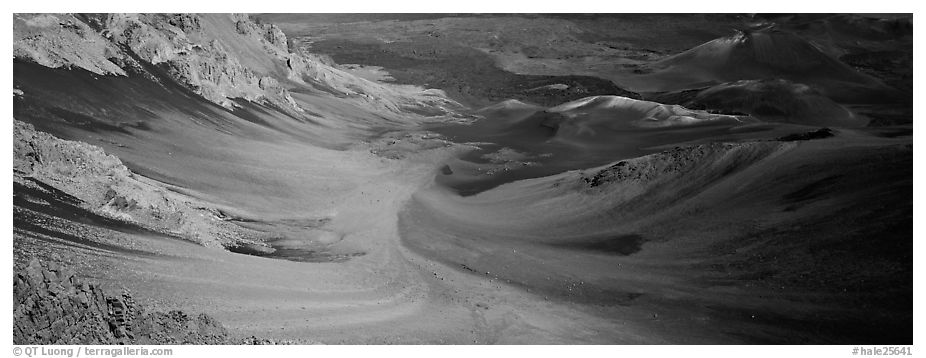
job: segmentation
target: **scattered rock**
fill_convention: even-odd
[[[622,182],[651,183],[658,180],[669,180],[668,174],[686,174],[701,170],[708,176],[713,175],[725,175],[742,167],[750,164],[765,157],[779,149],[779,145],[774,143],[751,142],[749,143],[714,143],[691,146],[679,147],[666,151],[632,159],[624,160],[588,175],[581,176],[581,180],[589,187],[598,187],[609,183]]]
[[[181,237],[205,246],[220,247],[242,240],[241,228],[216,216],[208,205],[188,196],[168,190],[161,183],[133,174],[117,157],[107,154],[100,148],[83,142],[62,140],[47,133],[36,131],[32,125],[14,119],[13,152],[14,182],[45,192],[56,189],[74,198],[74,204],[101,216],[137,225],[150,230]]]
[[[14,274],[13,285],[14,316],[13,338],[14,344],[233,344],[226,329],[213,318],[205,314],[191,316],[181,311],[159,312],[148,312],[134,300],[128,289],[117,295],[109,295],[96,283],[80,279],[71,269],[55,264],[43,264],[33,258],[25,268]],[[249,341],[260,341],[252,336]],[[268,345],[274,341],[263,340]]]
[[[776,139],[779,141],[802,141],[809,140],[820,139],[832,137],[836,134],[830,129],[825,127],[814,131],[804,133],[794,134],[783,136]]]
[[[357,77],[327,64],[317,55],[290,52],[285,34],[276,25],[259,23],[245,14],[14,14],[14,58],[53,68],[81,68],[100,75],[140,75],[158,82],[160,78],[146,64],[165,70],[173,80],[209,101],[230,109],[236,108],[238,99],[271,106],[297,118],[308,114],[292,97],[288,88],[278,81],[284,78],[338,95],[355,95],[361,100],[380,108],[395,112],[410,108],[441,108],[460,105],[446,98],[444,93],[400,86],[390,86]]]

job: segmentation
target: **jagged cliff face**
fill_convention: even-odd
[[[14,15],[14,57],[32,61],[47,67],[79,67],[100,75],[127,75],[122,67],[131,66],[131,59],[126,58],[114,44],[84,22],[71,15],[61,14],[40,14],[36,15]]]
[[[154,14],[108,15],[101,19],[101,28],[113,42],[124,45],[145,62],[166,67],[173,78],[191,87],[194,91],[213,102],[229,107],[233,106],[230,98],[243,98],[250,101],[272,103],[291,110],[299,110],[286,89],[282,88],[276,80],[242,64],[226,47],[225,42],[203,26],[203,22],[198,16],[185,14],[174,15]],[[278,47],[258,36],[255,41],[266,50],[268,56],[280,51]],[[254,37],[245,39],[254,41]]]
[[[303,106],[291,96],[290,89],[323,91],[342,97],[352,97],[376,108],[394,111],[422,106],[437,107],[453,105],[439,92],[380,84],[356,77],[323,63],[317,58],[289,52],[285,34],[274,25],[255,23],[245,15],[230,14],[40,14],[36,15],[14,14],[14,54],[17,59],[34,62],[52,68],[81,68],[99,75],[123,76],[140,75],[156,81],[148,65],[164,70],[172,79],[212,102],[231,109],[236,105],[233,99],[242,99],[257,103],[271,105],[297,117],[304,114]]]

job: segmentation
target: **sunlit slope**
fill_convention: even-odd
[[[15,14],[14,19],[14,117],[61,138],[89,142],[118,157],[137,173],[191,190],[218,203],[280,215],[298,215],[306,210],[318,210],[320,193],[335,195],[352,186],[352,180],[324,180],[331,177],[353,177],[337,169],[352,166],[351,153],[340,151],[379,131],[406,127],[451,114],[458,106],[438,91],[372,82],[341,71],[310,55],[289,52],[285,36],[273,25],[259,24],[242,15],[216,14],[117,14],[113,15]],[[304,185],[316,181],[331,183],[326,185]]]

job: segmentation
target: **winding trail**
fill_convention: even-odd
[[[217,170],[212,158],[191,156],[181,165],[195,169],[165,171],[197,179],[189,184],[189,194],[220,204],[230,213],[258,221],[289,223],[275,228],[286,232],[289,240],[320,241],[335,253],[350,254],[350,259],[336,262],[298,262],[233,253],[160,236],[71,223],[129,250],[108,250],[33,233],[15,235],[18,255],[65,255],[82,273],[114,287],[131,288],[138,300],[157,310],[204,311],[222,321],[235,336],[251,335],[307,343],[654,343],[842,342],[858,333],[841,327],[859,327],[864,321],[880,322],[888,335],[904,323],[888,315],[857,314],[858,303],[905,297],[902,292],[845,294],[855,283],[884,276],[884,271],[863,271],[879,261],[860,266],[855,255],[866,251],[852,246],[844,256],[804,259],[808,247],[839,253],[847,244],[861,247],[872,244],[862,235],[845,237],[841,233],[875,214],[887,222],[904,220],[905,206],[894,206],[891,211],[876,203],[903,203],[905,173],[896,169],[912,156],[909,138],[880,137],[843,129],[837,137],[792,144],[772,141],[695,145],[623,161],[621,163],[514,182],[462,198],[434,181],[442,167],[468,149],[438,140],[376,141],[338,152],[292,142],[240,143],[227,161],[248,164]],[[831,278],[828,285],[806,277],[807,272]],[[896,304],[897,315],[904,315],[902,302]],[[903,249],[904,243],[880,242]],[[802,237],[813,241],[795,242],[789,238]],[[389,151],[385,158],[371,153]]]
[[[155,310],[203,311],[223,322],[233,335],[293,340],[299,343],[600,343],[849,343],[908,344],[912,339],[912,127],[848,129],[837,127],[821,139],[802,136],[822,123],[767,123],[614,96],[594,96],[547,109],[510,100],[479,111],[489,120],[470,126],[466,142],[481,142],[482,151],[422,134],[427,125],[469,120],[457,103],[435,90],[367,81],[319,61],[289,53],[284,35],[239,37],[243,18],[211,15],[201,21],[210,35],[194,42],[166,24],[172,42],[161,42],[179,63],[227,76],[208,93],[197,83],[150,66],[144,76],[104,76],[118,46],[85,54],[87,42],[58,25],[36,27],[19,20],[17,42],[40,33],[52,36],[37,51],[63,38],[76,46],[52,47],[88,64],[14,62],[14,116],[41,131],[105,149],[150,184],[135,192],[173,191],[189,210],[149,205],[143,214],[117,210],[114,215],[172,217],[166,225],[208,222],[176,235],[213,244],[253,240],[319,249],[331,262],[300,262],[229,252],[107,221],[72,215],[35,187],[14,189],[14,259],[37,257],[76,266],[79,273],[112,288],[129,287],[139,302]],[[660,62],[652,73],[631,76],[640,89],[683,90],[665,84],[701,85],[779,73],[763,60],[781,60],[778,46],[798,55],[782,64],[839,62],[795,36],[756,31],[714,41]],[[884,95],[881,83],[840,63],[808,79],[841,97]],[[160,38],[164,18],[120,16],[113,30],[150,28],[137,36]],[[234,57],[220,50],[204,63],[189,51],[211,39],[226,43]],[[101,163],[69,161],[67,154],[49,166],[52,180],[67,176],[70,168]],[[839,110],[831,123],[860,125],[850,111]],[[468,181],[478,184],[465,198],[446,188]],[[113,176],[102,172],[88,174],[103,188],[113,185]],[[110,208],[116,197],[106,194],[104,202],[85,202],[93,210]],[[211,225],[228,225],[234,230],[213,235]],[[14,154],[40,162],[23,146]],[[805,78],[787,65],[784,78]],[[277,98],[263,104],[234,98]],[[250,90],[227,85],[244,79]],[[67,181],[54,181],[60,191],[68,190]],[[258,70],[249,77],[243,63]],[[749,73],[730,73],[731,66]]]
[[[305,342],[336,343],[596,343],[629,343],[652,342],[615,323],[529,293],[489,276],[465,273],[407,249],[399,239],[398,216],[414,193],[431,185],[440,163],[452,157],[456,148],[438,148],[411,154],[400,160],[383,159],[370,154],[368,149],[349,150],[339,155],[315,155],[306,166],[329,168],[328,178],[346,178],[351,185],[331,186],[348,190],[331,190],[327,198],[312,190],[307,198],[315,202],[334,201],[335,205],[318,211],[328,218],[323,229],[343,235],[333,246],[340,250],[365,253],[343,262],[306,263],[237,254],[162,237],[99,230],[105,235],[122,237],[146,255],[101,250],[34,235],[18,235],[16,246],[25,251],[47,251],[79,263],[82,273],[114,287],[125,286],[137,293],[139,300],[159,309],[182,308],[190,312],[203,311],[219,319],[234,335],[252,335]],[[266,216],[278,219],[286,209]],[[237,212],[247,212],[247,205],[240,205]],[[257,213],[266,209],[260,202]],[[226,203],[235,199],[224,196]]]

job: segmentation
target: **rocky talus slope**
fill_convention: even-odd
[[[114,219],[135,224],[145,228],[186,239],[210,247],[220,247],[240,240],[242,229],[226,221],[218,210],[197,199],[172,191],[167,185],[133,173],[117,157],[107,154],[100,148],[83,142],[62,140],[47,133],[37,131],[29,124],[14,119],[13,171],[15,183],[41,191],[48,191],[40,183],[56,188],[79,200],[79,206],[94,213]]]
[[[596,187],[614,183],[644,183],[648,184],[665,179],[672,176],[693,175],[700,177],[721,177],[765,158],[779,150],[793,146],[771,142],[731,143],[716,142],[701,145],[678,147],[658,153],[622,161],[600,170],[589,176],[582,176],[582,180],[591,187]]]
[[[168,312],[147,312],[143,306],[135,302],[130,292],[123,290],[122,294],[112,295],[107,293],[96,283],[79,278],[72,270],[54,263],[44,265],[34,258],[26,267],[14,274],[13,295],[14,299],[13,316],[14,320],[13,337],[14,344],[215,344],[232,343],[227,331],[219,322],[205,314],[192,315],[176,310]]]

